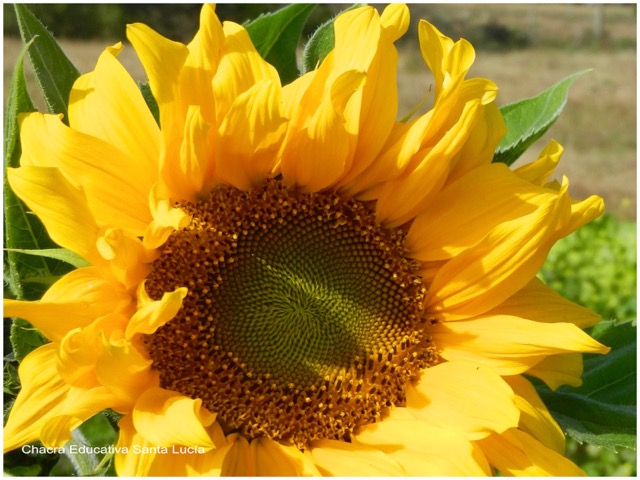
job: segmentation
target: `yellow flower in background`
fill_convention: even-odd
[[[38,439],[50,447],[63,446],[79,424],[108,407],[121,414],[115,464],[119,475],[537,475],[579,475],[581,470],[564,457],[564,436],[524,374],[539,378],[551,387],[580,384],[582,352],[603,353],[609,350],[581,331],[599,321],[595,314],[558,296],[534,277],[554,243],[603,212],[602,199],[571,200],[566,179],[548,182],[563,149],[552,142],[535,162],[513,170],[490,161],[505,127],[495,102],[497,87],[489,80],[465,77],[475,58],[472,46],[463,39],[455,43],[424,20],[419,25],[420,48],[436,84],[432,109],[411,121],[397,122],[396,41],[409,27],[407,6],[391,5],[381,13],[368,6],[344,13],[335,21],[335,48],[316,69],[282,88],[277,71],[259,56],[241,25],[219,22],[211,5],[202,8],[199,31],[189,46],[170,41],[142,24],[129,25],[128,36],[144,66],[161,115],[159,128],[135,84],[117,60],[121,44],[104,50],[94,71],[79,78],[70,94],[68,128],[59,116],[31,113],[21,118],[22,166],[7,171],[10,186],[42,221],[54,242],[83,256],[91,265],[66,274],[36,302],[4,300],[5,315],[26,318],[51,341],[24,358],[19,370],[22,388],[5,427],[5,452]]]

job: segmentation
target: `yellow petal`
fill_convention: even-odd
[[[83,192],[73,187],[56,168],[27,166],[16,169],[7,168],[7,177],[11,186],[14,191],[38,217],[44,224],[52,240],[61,246],[73,251],[95,265],[103,265],[104,261],[98,254],[95,245],[98,231],[98,227],[94,218],[87,205],[87,201]]]
[[[63,403],[70,390],[70,386],[64,382],[57,372],[55,358],[57,347],[53,344],[47,344],[35,350],[25,357],[19,367],[19,375],[22,387],[13,405],[4,429],[4,452],[9,451],[38,439],[43,425],[61,411]]]
[[[251,453],[248,440],[242,436],[237,434],[232,434],[228,436],[229,446],[226,450],[223,461],[220,476],[256,476],[255,462]]]
[[[50,340],[59,341],[71,330],[88,325],[97,318],[112,312],[126,313],[130,312],[133,305],[131,296],[117,283],[106,279],[96,267],[85,267],[73,271],[67,274],[51,286],[40,301],[34,302],[17,301],[8,299],[4,300],[4,316],[23,318],[29,321]]]
[[[554,390],[563,385],[569,385],[573,387],[578,387],[582,384],[583,362],[581,353],[571,353],[569,354],[561,354],[547,357],[530,368],[525,372],[529,375],[539,378],[545,382],[550,388]]]
[[[414,220],[409,230],[406,241],[412,257],[424,261],[442,260],[454,257],[477,243],[499,224],[534,212],[543,201],[555,196],[550,191],[534,186],[515,175],[503,164],[491,164],[474,170],[442,191],[434,202]],[[468,214],[473,210],[473,215]]]
[[[335,36],[334,61],[334,67],[337,76],[345,71],[352,70],[366,72],[375,55],[381,34],[380,19],[376,10],[370,6],[365,6],[345,12],[338,16],[334,23]]]
[[[519,476],[585,476],[584,472],[565,457],[546,447],[526,433],[516,429],[513,429],[501,435],[494,434],[478,442],[489,461],[502,475]]]
[[[361,86],[364,76],[361,72],[349,71],[339,76],[332,85],[313,115],[304,126],[290,132],[286,140],[280,168],[285,182],[298,186],[307,192],[314,192],[328,187],[336,182],[349,169],[357,139],[357,109],[351,106],[349,112],[345,111],[350,100]]]
[[[261,81],[270,80],[280,84],[277,71],[259,55],[252,43],[247,31],[242,26],[232,22],[224,22],[223,29],[225,37],[223,47],[223,54],[220,60],[217,71],[212,82],[214,95],[216,102],[216,118],[221,119],[225,117],[237,97]]]
[[[188,292],[187,288],[181,287],[172,292],[168,292],[164,293],[162,299],[145,305],[134,314],[129,323],[126,330],[126,337],[130,339],[137,334],[151,334],[175,316],[182,305],[182,301],[186,296]]]
[[[188,447],[167,447],[159,446],[149,442],[135,429],[131,415],[125,415],[119,422],[119,435],[115,458],[116,473],[120,476],[150,476],[154,477],[175,476],[181,477],[192,476],[220,476],[222,461],[230,446],[202,452],[205,449],[192,449]],[[215,422],[212,426],[221,429]]]
[[[184,476],[186,472],[185,460],[184,456],[172,455],[171,450],[153,444],[149,442],[135,430],[131,415],[126,415],[118,422],[119,432],[115,461],[116,472],[120,476]]]
[[[370,164],[367,169],[361,172],[350,193],[357,194],[359,198],[367,201],[376,199],[379,195],[379,191],[385,184],[398,178],[404,170],[408,170],[415,167],[414,163],[421,159],[425,152],[420,156],[420,152],[424,138],[424,132],[433,116],[433,110],[409,123],[395,122],[381,151],[378,155]]]
[[[563,147],[557,142],[552,140],[541,153],[539,157],[536,161],[526,164],[514,170],[514,173],[526,180],[540,186],[544,185],[548,178],[554,171],[563,153]]]
[[[355,148],[353,163],[344,177],[340,179],[339,184],[341,188],[348,192],[359,192],[367,189],[369,185],[361,180],[361,174],[367,170],[383,147],[394,126],[398,108],[396,75],[398,58],[397,50],[387,36],[381,35],[375,56],[367,67],[365,81],[363,85],[360,111],[358,115],[359,120],[357,144]],[[395,7],[407,7],[403,5],[391,5],[386,10]],[[344,48],[353,48],[350,44]],[[381,97],[387,101],[381,102]]]
[[[364,445],[378,449],[403,467],[406,476],[484,476],[490,474],[490,468],[481,451],[470,441],[454,430],[436,427],[427,422],[414,419],[403,419],[393,420],[393,412],[391,418],[368,425],[361,430],[356,437],[355,442],[357,446]]]
[[[532,384],[522,376],[511,376],[505,377],[505,381],[509,384],[516,394],[515,400],[517,406],[521,412],[520,419],[519,428],[528,433],[541,442],[547,447],[563,455],[565,451],[565,438],[561,428],[553,418],[540,398]]]
[[[360,175],[367,170],[384,144],[394,124],[397,113],[397,85],[395,79],[398,53],[392,43],[407,29],[408,11],[405,5],[387,7],[382,19],[372,7],[363,7],[343,13],[335,21],[335,48],[324,60],[317,70],[294,81],[292,86],[285,87],[285,112],[291,112],[293,128],[285,145],[294,144],[283,155],[283,172],[295,185],[306,185],[306,178],[328,177],[316,185],[306,187],[308,191],[317,191],[335,183],[336,187],[350,194],[365,189],[367,184],[360,179]],[[364,74],[362,85],[358,85],[355,93],[351,84],[358,72]],[[295,177],[295,166],[300,161],[309,163]],[[306,160],[310,152],[317,152],[316,160]],[[323,165],[323,172],[316,173],[314,165]],[[331,102],[327,99],[328,94],[334,98]],[[342,106],[346,100],[349,105]],[[323,138],[331,139],[327,143]]]
[[[127,26],[127,37],[132,44],[147,74],[152,92],[160,108],[160,121],[165,139],[172,138],[171,132],[175,133],[175,118],[180,118],[182,111],[182,107],[180,103],[179,84],[179,76],[189,53],[188,49],[185,45],[167,39],[144,24],[136,23]],[[180,125],[178,132],[182,129]]]
[[[419,383],[415,386],[407,385],[407,408],[422,420],[432,425],[458,432],[470,439],[484,438],[492,431],[501,432],[518,425],[519,411],[514,402],[515,398],[512,390],[497,373],[491,369],[474,363],[462,362],[446,362],[422,371]]]
[[[481,314],[498,305],[526,285],[541,267],[554,240],[554,232],[561,215],[566,209],[568,199],[563,195],[556,201],[553,197],[531,214],[501,223],[472,248],[466,250],[443,266],[435,277],[426,300],[429,309],[434,312],[446,311],[450,318],[456,318]]]
[[[158,378],[157,372],[151,370],[152,361],[139,351],[136,346],[124,339],[120,330],[112,333],[106,333],[101,336],[102,342],[102,351],[97,358],[95,369],[98,381],[107,388],[116,396],[131,407],[138,398],[153,385],[157,384]]]
[[[140,281],[146,277],[151,270],[151,260],[141,240],[120,229],[112,229],[110,228],[103,231],[96,241],[96,245],[102,257],[109,261],[111,271],[117,280],[123,284],[127,289],[131,289],[138,285]]]
[[[280,100],[280,84],[267,79],[258,83],[239,95],[232,104],[220,127],[216,153],[216,175],[228,183],[242,190],[248,190],[264,181],[273,169],[285,130],[285,119],[281,116],[279,108]]]
[[[483,104],[481,108],[480,118],[472,130],[469,137],[461,149],[452,161],[453,166],[447,179],[447,185],[459,179],[476,168],[491,164],[496,147],[501,139],[505,134],[507,129],[497,104],[493,103]]]
[[[522,373],[538,363],[546,356],[571,352],[606,353],[609,349],[594,340],[573,324],[565,323],[541,323],[515,317],[494,315],[477,317],[470,320],[440,323],[434,325],[431,333],[434,341],[440,348],[439,354],[449,360],[471,360],[491,367],[502,375],[510,375]]]
[[[451,39],[442,34],[437,28],[424,20],[421,20],[418,27],[420,46],[423,58],[435,77],[435,94],[436,100],[445,89],[455,89],[456,85],[460,83],[470,68],[475,58],[474,48],[465,39],[454,43]]]
[[[593,326],[600,321],[601,317],[594,312],[563,298],[552,289],[548,287],[535,276],[528,284],[488,313],[492,315],[509,315],[539,322],[546,322],[550,323],[561,322],[571,323],[583,329]]]
[[[381,15],[380,20],[384,33],[389,37],[391,41],[395,41],[405,34],[409,26],[410,16],[408,7],[404,4],[391,4],[386,6]]]
[[[173,198],[195,202],[197,195],[203,191],[207,176],[213,177],[212,147],[209,142],[210,125],[206,123],[199,107],[190,104],[187,113],[184,129],[184,135],[179,153],[175,158],[166,157],[163,166],[163,180],[171,192]]]
[[[100,348],[99,339],[87,338],[86,331],[89,329],[77,329],[70,332],[62,339],[58,345],[58,349],[56,363],[60,376],[68,383],[72,385],[91,387],[98,384],[97,378],[95,374],[95,362],[100,352]]]
[[[559,226],[556,235],[558,239],[570,234],[589,222],[600,216],[604,211],[604,203],[601,197],[594,195],[582,201],[577,201],[571,200],[570,214]]]
[[[118,440],[116,445],[115,464],[116,471],[119,476],[148,476],[153,467],[154,461],[159,456],[156,451],[151,449],[152,445],[148,442],[138,433],[133,425],[132,415],[124,415],[118,423],[119,431]],[[134,452],[134,447],[145,451],[145,453]]]
[[[88,389],[100,385],[95,369],[97,360],[103,349],[103,344],[101,337],[123,329],[127,322],[127,318],[121,314],[111,313],[97,319],[84,328],[77,328],[67,333],[58,345],[56,364],[60,375],[68,384]]]
[[[216,14],[214,5],[206,4],[201,8],[200,19],[200,28],[188,46],[189,54],[185,62],[180,80],[182,101],[185,106],[198,106],[206,123],[212,125],[216,124],[215,98],[213,94],[212,79],[218,67],[224,41],[224,35],[221,24]]]
[[[419,165],[407,175],[383,185],[376,207],[376,218],[390,228],[395,228],[412,219],[424,209],[433,199],[443,186],[450,171],[450,161],[463,146],[478,119],[481,105],[479,101],[473,101],[466,104],[462,113],[455,123],[438,141],[433,147],[426,149],[421,153],[416,153],[415,158],[420,158]],[[402,191],[403,195],[398,195],[398,191]]]
[[[22,117],[21,130],[23,145],[22,165],[57,167],[71,184],[83,190],[88,207],[99,225],[109,225],[123,227],[135,235],[141,235],[151,218],[148,202],[148,191],[158,175],[156,164],[152,169],[135,158],[130,157],[114,146],[100,139],[72,129],[63,124],[59,116],[32,113]],[[95,117],[95,110],[90,114]]]
[[[89,389],[85,389],[76,387],[71,388],[59,413],[50,419],[43,425],[40,437],[43,444],[51,448],[55,447],[60,448],[64,446],[67,441],[71,440],[71,431],[80,425],[94,415],[108,408],[118,409],[120,402],[105,388],[101,386]]]
[[[316,440],[312,444],[308,454],[320,472],[325,476],[406,476],[406,472],[398,462],[378,449],[364,445],[331,440]]]
[[[305,117],[310,115],[310,111],[315,108],[315,102],[311,103],[314,107],[307,107],[307,102],[303,101],[309,94],[312,87],[317,88],[317,79],[321,76],[326,80],[327,71],[317,69],[300,76],[290,83],[282,87],[282,102],[281,109],[284,116],[291,120],[299,121],[299,117]],[[314,95],[316,102],[319,96]]]
[[[255,476],[285,476],[289,477],[298,476],[320,476],[320,474],[312,462],[304,453],[294,446],[284,446],[277,442],[265,437],[260,437],[252,440],[249,446],[249,453],[255,463]]]
[[[99,138],[116,147],[125,156],[120,160],[127,172],[142,188],[148,188],[157,178],[159,170],[159,160],[161,139],[160,130],[147,106],[139,89],[131,77],[116,58],[117,53],[122,49],[122,43],[114,47],[108,48],[100,55],[94,71],[79,78],[71,90],[69,102],[69,124],[72,129]],[[109,164],[118,163],[118,158],[109,157]],[[143,175],[137,176],[138,171]]]
[[[210,449],[214,447],[213,441],[205,428],[211,425],[215,419],[215,415],[210,413],[203,407],[200,399],[194,400],[174,392],[160,388],[149,388],[137,401],[133,411],[133,422],[136,429],[147,441],[155,445],[162,446],[182,445]]]
[[[143,239],[143,246],[148,250],[152,250],[162,245],[173,231],[179,230],[186,227],[192,219],[182,209],[174,207],[166,187],[163,183],[159,183],[153,186],[149,194],[149,202],[154,220],[148,226]]]
[[[420,20],[418,29],[421,53],[426,64],[434,75],[436,87],[440,89],[444,79],[444,72],[442,72],[442,66],[446,56],[453,46],[453,41],[441,33],[435,26],[424,20]]]

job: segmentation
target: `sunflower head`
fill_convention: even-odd
[[[39,439],[47,446],[64,446],[74,428],[105,408],[121,414],[115,457],[116,472],[125,475],[302,475],[384,475],[577,474],[581,471],[564,457],[564,436],[524,374],[554,386],[580,383],[581,352],[604,353],[607,349],[581,331],[599,320],[596,315],[559,297],[534,277],[553,243],[603,212],[602,199],[571,200],[567,180],[548,182],[562,149],[553,142],[535,162],[514,170],[491,160],[506,127],[496,104],[497,86],[487,79],[467,78],[475,50],[466,40],[453,41],[424,20],[418,26],[420,51],[434,78],[432,109],[410,120],[398,121],[396,41],[407,31],[410,16],[405,5],[354,8],[335,18],[333,47],[315,69],[282,86],[277,70],[260,56],[243,26],[219,20],[212,5],[202,7],[199,30],[188,46],[169,40],[141,23],[128,26],[127,34],[146,71],[160,117],[157,123],[137,87],[116,58],[123,45],[106,48],[93,71],[78,78],[70,94],[68,127],[58,115],[32,113],[21,116],[22,155],[19,168],[7,169],[11,188],[43,222],[53,240],[90,263],[60,278],[38,302],[5,300],[6,314],[27,319],[51,341],[29,354],[20,365],[21,390],[5,427],[5,450]]]

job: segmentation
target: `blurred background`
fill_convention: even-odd
[[[571,197],[581,199],[596,193],[605,199],[606,215],[561,241],[554,247],[540,277],[563,295],[598,312],[603,318],[630,321],[636,320],[636,236],[637,80],[636,60],[637,8],[635,4],[410,4],[411,24],[409,31],[397,44],[400,54],[398,81],[400,101],[399,119],[404,117],[428,92],[433,80],[421,57],[417,37],[417,25],[420,18],[428,20],[453,39],[467,38],[476,48],[476,59],[469,76],[490,78],[499,86],[498,103],[502,105],[537,94],[570,74],[586,69],[593,69],[572,85],[568,103],[558,121],[518,162],[532,161],[552,137],[566,148],[556,176],[569,176]],[[106,45],[123,40],[125,49],[119,58],[136,80],[145,81],[145,74],[125,36],[125,24],[135,22],[144,22],[171,39],[188,42],[198,28],[199,5],[91,4],[42,5],[34,4],[29,7],[54,34],[69,57],[82,73],[92,70],[99,55]],[[569,442],[568,450],[572,458],[591,475],[636,475],[636,456],[634,451],[622,449],[614,451]],[[12,6],[4,4],[4,98],[21,45]],[[280,6],[269,4],[221,4],[216,8],[220,18],[241,23]],[[304,37],[310,36],[315,27],[348,5],[324,4],[318,6],[309,19]],[[27,78],[38,105],[38,95],[28,65]]]

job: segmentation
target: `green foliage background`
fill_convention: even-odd
[[[620,323],[636,323],[636,312],[637,222],[623,221],[609,214],[605,214],[557,243],[552,249],[539,275],[544,282],[563,296],[598,313],[605,320],[614,320]],[[620,448],[616,451],[602,447],[583,444],[569,438],[567,444],[567,454],[591,476],[635,476],[637,472],[636,450]]]

